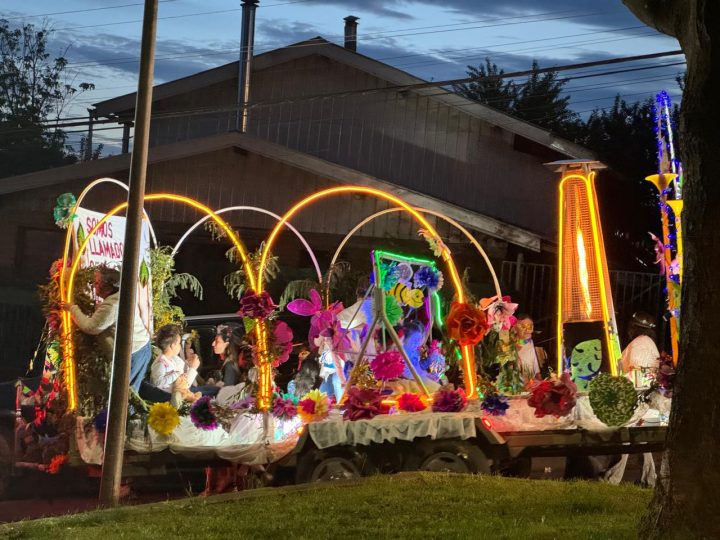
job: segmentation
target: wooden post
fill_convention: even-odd
[[[154,54],[158,0],[145,0],[141,48],[141,56],[135,118],[135,140],[131,159],[127,210],[126,214],[125,243],[121,273],[120,294],[112,368],[111,384],[99,501],[101,507],[116,506],[119,502],[126,428],[134,319],[137,308],[137,284],[139,268],[140,241],[145,190],[154,67]]]

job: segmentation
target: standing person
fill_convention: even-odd
[[[106,358],[111,360],[113,356],[118,306],[120,297],[119,292],[120,274],[119,270],[103,267],[97,270],[94,277],[95,295],[103,300],[91,316],[85,315],[77,305],[62,304],[61,309],[68,309],[74,322],[83,333],[96,336],[100,346]],[[146,373],[152,354],[150,335],[142,320],[136,302],[133,326],[132,348],[130,376],[130,386],[137,392]]]
[[[628,333],[629,343],[623,352],[619,364],[619,370],[634,384],[637,389],[650,387],[651,374],[659,368],[659,360],[660,354],[655,343],[655,319],[650,315],[643,312],[635,312],[628,326]],[[641,484],[652,487],[656,484],[656,470],[652,453],[643,453]],[[618,484],[623,478],[629,455],[621,455],[620,461],[608,469],[605,474],[605,478],[609,483]]]

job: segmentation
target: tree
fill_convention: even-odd
[[[485,64],[477,67],[468,66],[467,74],[475,80],[468,83],[454,86],[454,91],[461,94],[469,99],[474,100],[506,113],[512,113],[514,101],[517,96],[517,88],[512,81],[505,81],[503,77],[505,72],[488,58],[485,59]]]
[[[623,0],[624,4],[644,23],[678,39],[687,60],[687,74],[681,110],[682,156],[685,174],[683,223],[684,241],[684,268],[679,360],[666,449],[654,497],[642,522],[640,533],[643,538],[720,538],[720,466],[720,402],[717,395],[717,383],[720,379],[720,332],[713,330],[720,298],[717,275],[720,259],[718,245],[720,226],[720,184],[717,177],[720,170],[720,109],[714,103],[720,93],[720,3],[712,0]]]
[[[48,41],[51,31],[44,27],[38,28],[29,24],[19,28],[12,28],[8,21],[0,19],[0,177],[15,175],[74,162],[78,158],[65,147],[66,135],[57,125],[63,111],[76,96],[95,87],[88,82],[75,86],[64,78],[67,61],[63,55],[51,60],[48,50]]]
[[[538,73],[539,66],[536,60],[532,64],[532,73],[526,83],[517,83],[503,79],[505,72],[487,57],[484,64],[477,67],[468,66],[467,74],[475,80],[468,83],[454,86],[455,91],[466,97],[564,136],[575,138],[581,124],[577,115],[569,107],[569,96],[562,96],[565,81],[559,80],[557,72]]]

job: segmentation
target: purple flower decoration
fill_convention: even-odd
[[[414,287],[419,288],[426,287],[430,290],[436,290],[442,287],[443,277],[441,272],[429,266],[423,266],[415,272],[413,279]]]
[[[218,419],[213,410],[210,396],[204,396],[197,400],[193,405],[190,411],[190,417],[192,422],[197,428],[210,431],[216,429],[219,424]]]
[[[316,348],[315,339],[320,336],[332,338],[333,349],[336,350],[340,349],[345,350],[350,347],[350,342],[346,332],[340,325],[337,316],[344,308],[342,303],[338,302],[332,304],[328,309],[324,309],[322,299],[318,291],[312,289],[309,294],[310,300],[302,299],[298,299],[291,302],[287,305],[287,309],[291,312],[298,315],[311,317],[311,325],[308,337],[308,341],[311,347]]]
[[[256,398],[251,395],[243,398],[238,401],[231,404],[230,407],[232,410],[239,411],[248,411],[252,410],[255,406],[256,402]]]
[[[435,412],[459,412],[467,405],[467,398],[464,389],[460,388],[456,390],[440,389],[433,396],[432,410]]]
[[[107,408],[103,408],[95,417],[93,422],[96,432],[104,434],[106,430],[108,413]]]
[[[297,415],[297,398],[289,394],[285,394],[281,395],[277,395],[273,401],[273,416],[281,420],[289,420],[293,418]]]
[[[504,416],[509,406],[508,401],[506,397],[498,394],[486,394],[481,404],[481,409],[492,416]]]
[[[250,290],[247,290],[240,299],[240,308],[238,312],[239,316],[255,319],[265,319],[277,308],[269,294],[265,291],[259,294],[257,294]]]
[[[389,380],[397,378],[401,376],[405,368],[405,362],[400,352],[396,350],[378,353],[370,363],[370,366],[376,379],[379,380]]]

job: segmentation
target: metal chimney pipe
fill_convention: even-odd
[[[236,130],[245,133],[247,129],[248,113],[248,106],[250,95],[250,87],[251,71],[254,48],[255,14],[259,0],[242,0],[241,4],[242,10],[241,45],[239,63],[238,92],[236,122]]]
[[[349,50],[356,52],[357,50],[357,30],[358,22],[359,18],[351,15],[344,18],[345,23],[344,32],[344,47]]]

